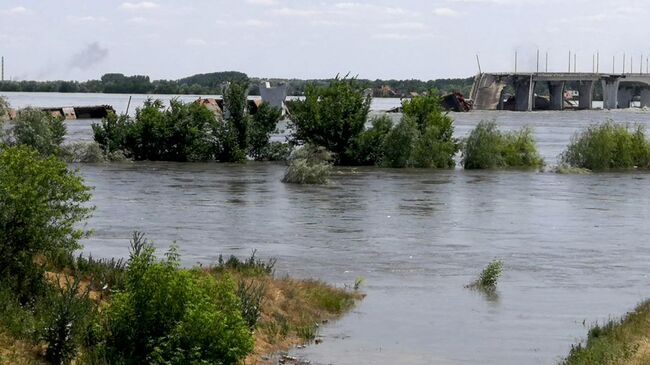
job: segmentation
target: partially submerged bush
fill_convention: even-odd
[[[453,121],[443,109],[436,91],[432,90],[429,95],[415,97],[403,102],[404,115],[400,123],[391,130],[387,135],[384,142],[384,152],[382,165],[386,167],[448,168],[455,166],[454,156],[459,148],[458,142],[453,137]]]
[[[289,165],[282,180],[283,183],[304,184],[327,184],[332,169],[331,160],[332,158],[330,153],[322,147],[317,147],[310,145],[306,145],[301,148],[293,152],[289,159]]]
[[[496,289],[497,282],[500,277],[502,273],[503,267],[503,263],[498,260],[492,262],[482,271],[477,280],[468,285],[469,288],[472,288],[484,290],[492,290]]]
[[[98,143],[94,142],[86,143],[88,142],[75,142],[75,143],[63,145],[58,155],[65,161],[71,163],[97,163],[106,161],[107,159],[101,147]]]
[[[573,136],[570,144],[560,157],[560,163],[567,166],[595,170],[640,168],[646,169],[650,167],[650,143],[647,138],[643,126],[638,125],[633,128],[626,124],[619,124],[610,120],[603,123],[592,125]]]
[[[44,156],[48,156],[57,154],[66,134],[66,128],[61,117],[55,117],[51,114],[34,108],[27,108],[19,111],[12,127],[9,131],[5,141],[8,145],[23,145],[30,146]]]
[[[126,290],[116,294],[104,312],[105,318],[102,322],[103,345],[103,356],[111,363],[131,364],[152,363],[202,363],[235,364],[253,350],[252,336],[247,323],[242,317],[234,283],[226,274],[218,280],[202,270],[190,270],[180,269],[179,256],[173,246],[167,254],[165,260],[156,260],[153,245],[137,233],[133,239],[127,274]]]
[[[522,168],[531,167],[541,167],[543,164],[543,160],[538,153],[531,128],[525,127],[518,131],[506,132],[499,131],[497,124],[493,121],[481,121],[472,131],[469,136],[464,142],[462,164],[465,169],[483,169],[509,167],[518,167]]]
[[[43,290],[43,265],[38,263],[37,257],[47,260],[62,253],[70,253],[74,250],[80,248],[79,240],[86,232],[78,225],[90,216],[91,209],[85,205],[90,199],[89,188],[83,185],[83,179],[68,169],[65,163],[53,157],[43,158],[34,150],[27,147],[12,147],[0,152],[0,224],[0,249],[3,253],[0,257],[0,279],[9,284],[22,300],[27,300]]]
[[[214,159],[215,142],[211,134],[217,127],[217,121],[215,115],[204,106],[194,103],[184,103],[178,100],[171,100],[169,108],[164,108],[161,100],[147,100],[142,108],[137,109],[135,119],[125,116],[110,115],[99,124],[93,124],[94,138],[108,153],[123,150],[130,157],[136,160],[189,161],[202,161]]]
[[[363,131],[370,108],[371,96],[364,93],[363,86],[354,79],[342,78],[336,77],[328,86],[320,87],[309,83],[305,89],[305,100],[292,100],[287,103],[289,109],[294,130],[293,138],[300,143],[307,143],[323,147],[334,154],[335,163],[344,165],[352,163],[356,160],[351,150],[354,142]],[[315,170],[322,170],[322,166],[318,166]]]

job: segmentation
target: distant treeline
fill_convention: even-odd
[[[111,93],[140,94],[221,94],[225,83],[230,82],[244,82],[250,85],[249,95],[259,95],[259,84],[263,81],[269,81],[275,84],[284,83],[289,85],[289,95],[298,96],[303,95],[307,84],[312,83],[319,85],[328,85],[331,79],[310,80],[290,79],[268,79],[252,78],[244,73],[233,71],[198,74],[177,80],[150,80],[149,76],[140,75],[128,76],[118,73],[105,74],[98,80],[89,80],[84,82],[74,81],[8,81],[0,82],[0,91],[19,92],[50,92],[73,93]],[[365,88],[373,90],[373,97],[400,97],[409,96],[414,93],[421,94],[435,88],[443,93],[458,92],[468,95],[473,82],[473,77],[462,79],[443,79],[426,81],[416,80],[358,80]]]

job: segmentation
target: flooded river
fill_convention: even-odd
[[[147,162],[78,166],[87,183],[95,187],[93,203],[98,207],[88,225],[95,234],[85,242],[85,251],[97,256],[125,256],[128,252],[128,239],[134,229],[143,231],[163,249],[175,240],[180,246],[186,264],[211,263],[221,254],[247,256],[256,248],[260,257],[279,257],[277,274],[320,279],[343,286],[363,276],[366,299],[349,315],[322,328],[323,343],[292,352],[317,364],[513,364],[556,364],[576,340],[584,336],[590,323],[623,314],[650,295],[650,249],[646,240],[650,235],[650,174],[637,172],[582,175],[508,171],[341,169],[327,186],[297,186],[280,183],[285,166],[268,163],[249,163],[245,165],[152,163]],[[462,137],[481,119],[493,119],[506,128],[533,125],[542,155],[551,166],[577,129],[608,118],[650,124],[650,114],[639,111],[530,112],[477,112],[455,115],[457,136]],[[503,259],[505,271],[494,298],[464,288],[492,259]],[[72,140],[91,139],[89,121],[68,122]],[[30,104],[45,105],[51,96],[44,94]],[[28,100],[29,94],[10,95],[10,101]],[[381,99],[374,109],[399,102]],[[94,94],[91,104],[111,103]]]

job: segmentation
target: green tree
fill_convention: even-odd
[[[341,78],[337,77],[326,86],[318,86],[312,83],[307,85],[304,100],[295,100],[288,102],[292,122],[294,129],[293,137],[296,141],[324,147],[335,154],[336,163],[342,165],[353,163],[355,159],[352,150],[354,142],[364,130],[371,103],[371,96],[365,94],[363,88],[355,79]]]
[[[260,160],[268,156],[269,139],[271,134],[276,128],[278,123],[282,116],[282,110],[274,107],[267,103],[262,103],[259,107],[257,111],[252,117],[250,121],[249,130],[248,152],[250,156],[256,160]]]
[[[65,163],[53,157],[44,158],[31,148],[22,146],[8,148],[0,153],[0,249],[3,253],[0,257],[0,281],[14,290],[23,302],[42,291],[44,285],[43,280],[44,268],[37,262],[62,254],[68,254],[81,247],[78,240],[87,232],[78,225],[89,217],[92,209],[86,205],[91,196],[81,177],[68,169]]]
[[[4,96],[0,96],[0,122],[5,118],[8,116],[9,111],[10,107],[10,103],[8,101]]]

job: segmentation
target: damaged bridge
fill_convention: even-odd
[[[476,76],[470,97],[474,104],[474,109],[481,110],[504,110],[506,88],[514,89],[513,102],[513,109],[517,111],[531,111],[535,109],[535,88],[540,84],[548,87],[548,110],[561,110],[565,108],[565,101],[564,96],[566,84],[570,82],[577,84],[578,98],[577,109],[592,109],[594,90],[597,83],[601,83],[603,92],[603,105],[604,109],[629,108],[634,97],[638,95],[642,107],[650,107],[650,74],[616,74],[594,73],[482,73]]]

